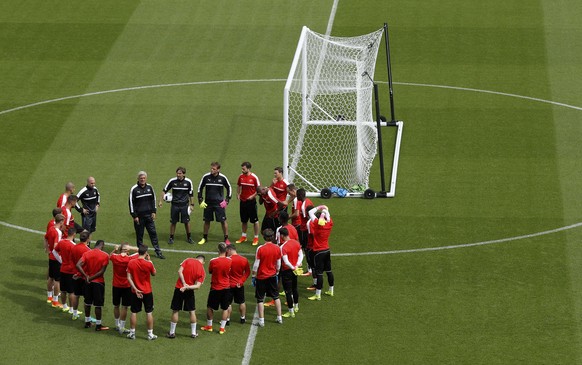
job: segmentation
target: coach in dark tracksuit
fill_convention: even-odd
[[[95,183],[95,178],[89,177],[87,180],[87,185],[79,191],[77,195],[78,199],[77,203],[75,207],[78,212],[82,214],[82,225],[84,229],[90,232],[95,232],[96,228],[97,212],[100,206],[100,195]]]
[[[148,233],[153,247],[154,247],[157,257],[161,259],[165,259],[158,244],[158,239],[155,224],[156,210],[156,200],[153,187],[147,183],[147,173],[141,170],[138,174],[138,182],[130,189],[129,204],[129,210],[134,222],[134,226],[136,234],[136,242],[138,246],[143,245],[144,228]]]

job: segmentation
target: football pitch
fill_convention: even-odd
[[[206,364],[308,364],[582,364],[582,122],[582,40],[582,3],[570,0],[413,1],[349,0],[304,1],[257,0],[75,1],[7,0],[0,2],[0,245],[1,364],[26,364],[51,362],[180,364],[189,361]],[[221,161],[223,172],[235,186],[242,161],[250,161],[263,184],[271,181],[273,168],[282,164],[283,89],[302,27],[337,36],[356,36],[376,30],[389,23],[396,117],[405,122],[395,198],[312,200],[329,205],[335,224],[331,239],[335,297],[308,302],[310,279],[300,278],[300,313],[277,326],[273,309],[266,309],[266,326],[259,329],[239,324],[236,309],[226,335],[202,332],[196,340],[190,339],[188,315],[181,313],[175,340],[166,339],[171,313],[169,306],[181,261],[200,252],[213,258],[222,235],[218,223],[210,224],[210,242],[203,246],[186,244],[183,226],[177,225],[175,244],[169,247],[169,205],[159,209],[156,225],[166,260],[153,260],[159,274],[153,278],[156,341],[146,341],[145,317],[138,314],[137,340],[129,341],[113,331],[98,334],[45,304],[47,259],[41,240],[53,206],[69,180],[82,189],[88,176],[94,176],[102,196],[95,240],[136,242],[127,200],[138,171],[145,170],[158,194],[180,165],[196,185],[212,161]],[[382,114],[390,115],[384,51],[381,47],[376,68]],[[234,199],[227,211],[231,241],[240,235],[238,204]],[[209,278],[196,294],[198,326],[204,325]],[[108,267],[104,324],[114,327]],[[386,161],[391,161],[395,130],[383,128]],[[192,215],[193,240],[201,238],[202,214],[198,209]],[[377,160],[370,179],[372,189],[381,188]],[[256,310],[251,286],[247,290],[248,318]],[[245,242],[238,250],[251,259],[256,248]]]

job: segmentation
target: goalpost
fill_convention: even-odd
[[[391,122],[380,121],[377,86],[373,79],[378,51],[383,33],[388,30],[386,26],[372,33],[355,37],[336,37],[321,35],[303,26],[302,31],[284,91],[284,135],[283,158],[286,179],[306,189],[308,196],[321,196],[328,199],[333,194],[341,196],[374,198],[377,194],[369,188],[370,170],[377,151],[381,125],[398,127],[393,160],[390,191],[384,192],[383,162],[381,158],[382,190],[377,196],[391,197],[395,196],[396,178],[403,122],[394,120],[393,112]],[[376,122],[373,117],[372,106],[373,95],[376,100]],[[386,37],[386,51],[389,58],[388,41]],[[392,91],[390,78],[391,106],[392,108]]]

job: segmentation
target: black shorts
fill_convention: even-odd
[[[85,285],[85,291],[84,302],[86,306],[103,307],[104,305],[105,287],[105,283],[95,282],[91,282]]]
[[[308,240],[308,232],[307,230],[303,230],[297,229],[300,245],[304,252],[306,252],[307,248]]]
[[[255,199],[251,200],[241,201],[239,210],[242,223],[246,223],[250,221],[250,223],[254,223],[258,222],[258,215],[257,204]]]
[[[312,252],[313,258],[313,264],[314,262],[313,269],[314,267],[317,274],[323,274],[323,272],[328,272],[332,270],[331,265],[331,254],[329,250],[320,251]]]
[[[94,212],[90,212],[90,213],[86,215],[82,215],[82,225],[84,229],[89,231],[90,233],[95,232],[96,228],[96,226],[97,214]]]
[[[245,303],[245,295],[244,286],[239,286],[241,287],[234,287],[230,288],[231,293],[232,301],[237,304],[241,304]]]
[[[170,308],[174,311],[179,311],[181,310],[189,312],[195,310],[195,295],[194,290],[185,290],[183,293],[179,288],[175,288]]]
[[[261,232],[268,228],[272,229],[275,233],[277,228],[281,225],[277,215],[277,217],[268,217],[266,214],[262,221],[261,228]]]
[[[261,279],[257,279],[256,282],[255,297],[258,303],[263,302],[266,296],[270,297],[275,300],[279,298],[278,283],[278,276],[274,276],[269,278],[260,280]]]
[[[182,223],[187,223],[190,221],[190,217],[188,213],[188,205],[180,205],[172,204],[171,207],[171,218],[170,222],[175,225],[178,221]]]
[[[73,280],[73,293],[77,296],[84,296],[85,294],[85,290],[86,282],[84,278],[79,277],[79,278]]]
[[[213,206],[209,205],[204,209],[203,216],[203,220],[207,222],[215,221],[215,217],[217,222],[225,222],[226,220],[226,214],[225,209],[220,207],[221,206]]]
[[[117,307],[117,306],[121,305],[125,307],[129,307],[131,304],[131,287],[122,288],[113,286],[112,289],[112,302],[113,306]]]
[[[285,292],[288,293],[286,292],[292,291],[297,288],[297,277],[293,272],[292,270],[284,270],[280,272],[280,276],[282,281],[282,285]]]
[[[138,298],[136,294],[132,292],[131,295],[131,313],[137,313],[141,312],[143,303],[143,308],[146,313],[151,313],[154,309],[154,302],[153,293],[143,294],[143,298]]]
[[[61,292],[70,293],[74,293],[73,274],[63,273],[61,273],[60,282],[60,288]]]
[[[223,310],[227,310],[231,303],[231,292],[230,287],[229,289],[215,290],[211,289],[209,293],[207,303],[207,307],[211,308],[214,310],[218,310],[219,308]]]
[[[313,259],[314,259],[314,252],[311,250],[306,248],[305,252],[306,256],[306,260],[309,267],[313,269],[315,266]]]
[[[53,279],[56,281],[60,281],[61,276],[60,269],[61,265],[58,261],[49,259],[49,263],[48,268],[49,266],[48,274],[49,278]]]

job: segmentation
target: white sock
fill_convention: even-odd
[[[334,287],[332,286],[329,287],[329,292],[333,293],[334,289]]]
[[[316,289],[316,295],[319,296],[321,295],[321,290],[320,289]]]
[[[96,320],[96,325],[101,325],[101,320]]]
[[[213,323],[213,320],[207,320],[207,326],[208,326],[212,327]]]
[[[90,322],[91,321],[90,317],[85,316],[85,322]]]
[[[264,324],[264,318],[259,318],[259,322],[260,324]]]
[[[226,324],[227,321],[225,320],[221,320],[220,324],[220,328],[225,328]]]
[[[294,312],[294,308],[290,308],[288,309],[291,314],[295,313]]]
[[[282,321],[282,316],[277,316],[277,321],[283,322]]]
[[[148,332],[148,336],[154,335],[153,334],[153,329],[149,329],[147,330]]]
[[[59,295],[55,295],[57,296],[53,296],[53,301],[58,302],[59,300]]]
[[[123,321],[119,320],[119,328],[120,328],[124,329],[125,327],[125,321]]]
[[[171,322],[170,323],[170,333],[173,334],[175,333],[177,323]]]
[[[78,310],[74,309],[73,310],[73,315],[76,316],[78,315]]]
[[[47,291],[47,297],[52,297],[53,295],[53,291]]]
[[[244,238],[248,237],[247,236],[247,233],[245,232],[244,232],[240,235]]]
[[[197,332],[197,323],[191,323],[191,332],[194,336]]]
[[[298,308],[298,303],[294,304],[294,310],[297,310]]]
[[[120,328],[120,322],[119,318],[115,318],[115,324],[117,328]]]

